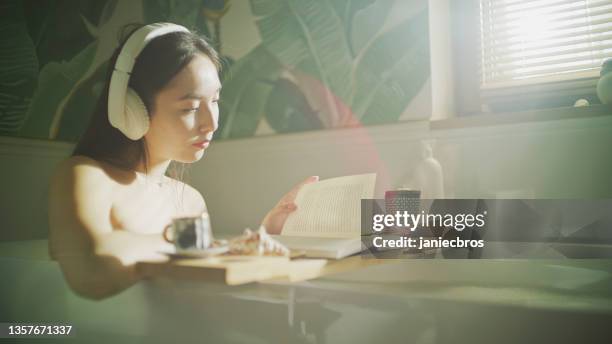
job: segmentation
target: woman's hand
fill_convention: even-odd
[[[286,220],[290,213],[296,210],[297,206],[294,201],[298,192],[304,184],[315,182],[319,180],[319,176],[311,176],[306,179],[292,188],[288,193],[283,196],[273,209],[269,211],[262,222],[264,226],[269,234],[280,234]]]

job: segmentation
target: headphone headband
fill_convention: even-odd
[[[142,27],[133,32],[123,46],[117,58],[111,78],[109,87],[108,106],[108,114],[111,125],[121,130],[125,126],[126,100],[126,96],[128,92],[128,87],[129,79],[137,57],[147,44],[156,37],[175,32],[189,32],[189,30],[183,26],[171,23],[154,23]]]

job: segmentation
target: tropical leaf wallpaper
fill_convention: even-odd
[[[206,35],[220,52],[224,61],[220,124],[216,138],[228,139],[261,135],[359,126],[427,118],[431,112],[430,68],[427,0],[408,1],[398,0],[33,0],[3,0],[0,4],[0,135],[48,139],[75,142],[84,131],[103,86],[103,81],[109,58],[116,46],[119,29],[129,23],[175,22]]]

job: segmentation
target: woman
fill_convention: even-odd
[[[181,181],[176,170],[172,176],[165,176],[171,162],[192,163],[201,159],[218,125],[218,104],[221,86],[219,78],[220,63],[217,53],[204,39],[180,26],[161,23],[138,28],[127,37],[111,58],[106,86],[88,128],[77,144],[72,156],[59,164],[51,180],[49,207],[49,248],[51,257],[59,262],[68,284],[78,294],[91,299],[100,299],[116,293],[132,285],[142,278],[133,266],[138,260],[164,258],[159,252],[170,247],[160,234],[173,217],[196,216],[207,211],[204,199],[198,191]],[[279,233],[289,213],[297,209],[293,201],[298,190],[305,183],[315,181],[318,177],[310,177],[285,195],[261,222],[270,233]]]

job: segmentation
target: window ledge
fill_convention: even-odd
[[[558,120],[596,117],[605,116],[612,116],[612,106],[608,105],[597,104],[595,105],[580,107],[570,107],[546,109],[518,112],[498,113],[482,114],[451,118],[438,120],[429,122],[431,130],[442,130],[463,128],[512,124],[517,124],[530,122],[554,121]]]

